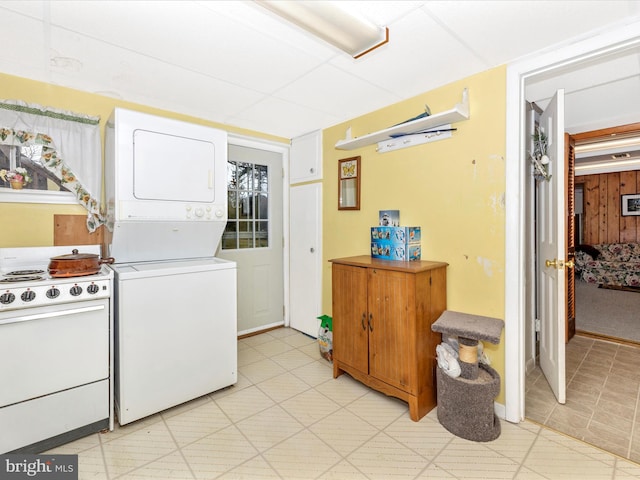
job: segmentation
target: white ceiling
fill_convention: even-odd
[[[322,129],[457,80],[602,29],[624,25],[640,19],[640,1],[362,1],[340,2],[362,12],[363,16],[389,27],[390,43],[357,60],[285,22],[251,1],[0,1],[0,72],[96,93],[287,138]],[[528,99],[544,107],[555,88],[565,88],[567,95],[567,130],[572,133],[588,129],[640,121],[640,53],[634,50],[625,55],[529,84]]]

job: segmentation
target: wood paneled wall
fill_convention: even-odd
[[[640,170],[629,171],[579,176],[575,178],[576,185],[583,185],[584,198],[583,231],[583,243],[588,244],[630,242],[640,242],[640,216],[621,216],[621,195],[640,193]]]

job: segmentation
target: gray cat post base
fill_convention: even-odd
[[[448,336],[457,336],[459,345],[459,360],[461,371],[460,377],[451,377],[438,366],[436,370],[437,390],[437,415],[440,422],[448,431],[462,438],[474,441],[485,442],[498,438],[501,432],[499,417],[494,413],[494,400],[500,390],[500,375],[488,365],[478,364],[477,353],[478,341],[486,341],[498,345],[504,324],[502,320],[450,311],[446,310],[432,325],[432,330],[443,334],[443,340]]]

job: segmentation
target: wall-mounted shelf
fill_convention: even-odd
[[[470,116],[469,107],[468,90],[465,88],[462,93],[462,101],[449,110],[412,121],[390,127],[389,128],[354,138],[350,138],[350,130],[348,130],[347,138],[338,141],[335,146],[336,149],[345,150],[350,150],[384,141],[389,139],[396,138],[401,135],[409,135],[413,134],[445,125],[467,120]]]

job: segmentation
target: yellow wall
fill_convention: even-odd
[[[15,99],[32,103],[101,117],[101,131],[104,136],[104,125],[115,107],[120,107],[224,129],[226,131],[288,143],[290,140],[233,127],[134,103],[122,101],[117,99],[21,78],[0,73],[1,95],[3,99]],[[44,246],[53,244],[53,214],[76,214],[83,215],[87,212],[78,205],[54,205],[11,203],[0,203],[0,240],[0,247]]]
[[[422,227],[422,258],[448,262],[447,298],[449,310],[504,318],[504,270],[505,242],[504,181],[506,67],[500,67],[462,80],[325,130],[323,144],[325,177],[323,181],[323,312],[331,312],[331,280],[329,259],[369,253],[369,228],[377,223],[379,209],[400,209],[402,225]],[[351,151],[335,150],[335,143],[344,137],[349,126],[354,137],[385,128],[420,113],[425,103],[436,113],[449,109],[460,100],[464,87],[469,88],[471,119],[457,123],[453,138],[383,154],[376,153],[374,145]],[[116,106],[213,126],[234,132],[280,141],[286,140],[102,96],[1,74],[2,97],[100,116],[102,127]],[[85,213],[80,206],[2,203],[0,209],[0,247],[49,245],[53,244],[53,214]],[[361,155],[362,186],[361,211],[337,211],[337,159]],[[504,379],[504,346],[502,341],[499,346],[486,345],[492,364]],[[496,400],[504,404],[503,390]]]
[[[447,307],[451,310],[504,319],[505,193],[506,67],[501,67],[478,74],[325,130],[323,134],[323,261],[323,312],[331,312],[331,288],[330,259],[370,253],[370,227],[377,224],[379,210],[400,210],[400,224],[406,226],[420,226],[422,230],[422,259],[447,262]],[[452,138],[381,154],[375,152],[376,144],[351,151],[335,150],[336,141],[344,138],[346,129],[350,126],[354,137],[386,128],[421,113],[424,104],[428,104],[433,113],[449,110],[458,102],[465,87],[469,90],[471,119],[452,125],[457,128]],[[361,211],[337,211],[337,160],[357,155],[361,155]],[[502,340],[499,346],[486,345],[486,350],[494,368],[504,377],[504,346]],[[496,399],[504,405],[504,389]]]

